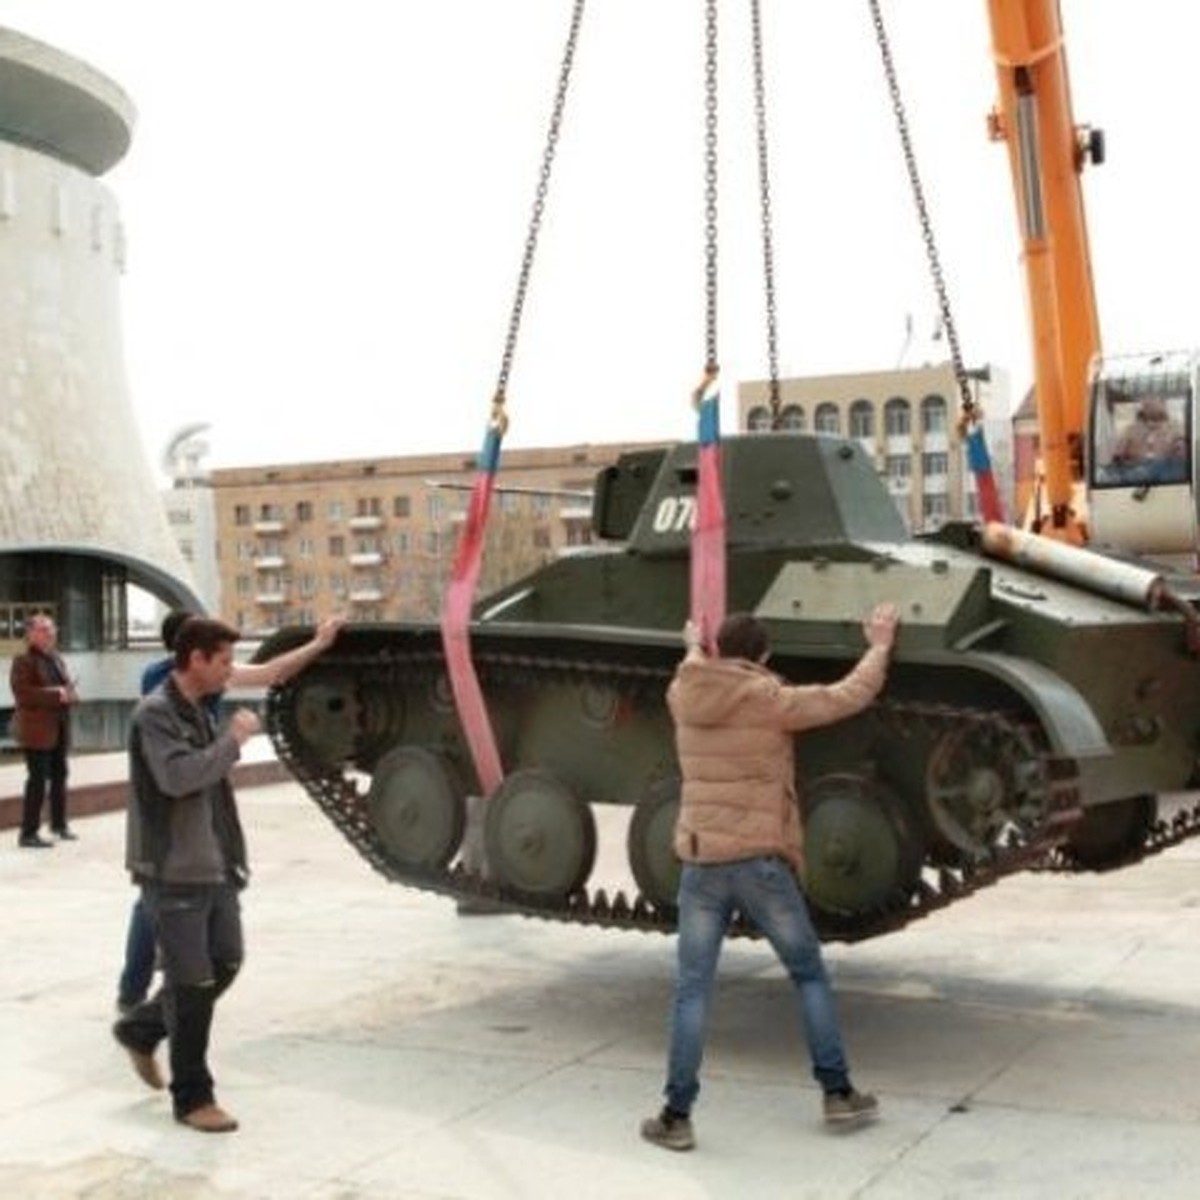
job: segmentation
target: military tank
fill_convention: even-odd
[[[1153,565],[1063,546],[1001,528],[954,524],[929,537],[910,537],[873,465],[854,440],[775,432],[723,441],[729,610],[752,610],[770,628],[773,670],[795,683],[827,681],[842,675],[863,651],[862,618],[880,599],[897,602],[903,617],[887,687],[875,704],[854,719],[802,735],[797,761],[806,831],[804,885],[822,936],[852,941],[898,928],[1018,869],[1101,869],[1129,863],[1197,832],[1200,818],[1186,811],[1168,825],[1157,820],[1155,797],[1195,783],[1200,732],[1200,681],[1193,580],[1165,576]],[[268,696],[268,727],[277,752],[328,818],[375,869],[401,883],[531,916],[635,929],[672,930],[678,865],[670,848],[680,780],[664,690],[681,655],[680,633],[689,603],[689,535],[698,475],[695,444],[625,454],[598,475],[593,501],[594,550],[555,561],[478,603],[470,625],[473,654],[507,777],[482,803],[452,697],[436,624],[349,625],[319,661]],[[635,888],[614,892],[591,884],[601,806],[630,806],[624,851]],[[306,629],[284,629],[259,650],[267,658],[308,637]],[[483,853],[465,836],[476,808]]]

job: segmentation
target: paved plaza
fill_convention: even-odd
[[[1138,868],[1102,877],[1019,876],[883,940],[828,948],[857,1082],[881,1095],[883,1119],[848,1136],[821,1127],[818,1094],[804,1064],[790,987],[765,946],[742,942],[726,949],[696,1123],[698,1150],[676,1155],[641,1143],[636,1124],[658,1106],[674,941],[660,936],[597,931],[504,917],[458,917],[451,903],[384,883],[357,858],[292,783],[243,789],[240,793],[256,874],[244,904],[250,956],[240,979],[218,1007],[212,1056],[219,1098],[242,1122],[235,1135],[202,1135],[173,1124],[164,1094],[147,1092],[109,1036],[118,961],[132,892],[120,869],[124,816],[112,812],[78,821],[81,840],[46,852],[17,850],[15,830],[4,831],[0,867],[6,915],[0,989],[0,1195],[18,1197],[342,1200],[615,1200],[657,1198],[1133,1197],[1191,1197],[1200,1193],[1200,843],[1177,848]],[[616,813],[602,828],[602,868],[619,857]]]

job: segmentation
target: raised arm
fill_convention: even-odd
[[[230,685],[235,688],[256,687],[269,687],[283,682],[295,675],[317,658],[334,641],[345,622],[345,617],[328,617],[319,624],[313,637],[305,644],[262,663],[235,664],[230,680]]]

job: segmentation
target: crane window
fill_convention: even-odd
[[[1172,381],[1161,377],[1150,380],[1106,380],[1098,384],[1094,398],[1093,451],[1093,483],[1097,486],[1141,486],[1186,483],[1190,477],[1189,391],[1185,380]]]

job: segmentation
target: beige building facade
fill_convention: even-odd
[[[780,383],[782,428],[856,438],[870,456],[912,531],[929,532],[951,519],[973,519],[978,516],[978,499],[958,423],[961,401],[952,366],[947,363],[898,370],[783,379]],[[994,366],[967,372],[973,400],[985,412],[984,432],[1006,515],[1012,512],[1012,435],[1008,375]],[[758,380],[741,383],[738,394],[738,428],[752,432],[771,428],[769,381]]]
[[[436,619],[477,468],[473,454],[442,454],[213,470],[208,477],[215,515],[220,617],[250,637],[260,637],[286,625],[311,623],[338,612],[357,622]],[[591,497],[596,473],[625,451],[645,444],[626,443],[505,450],[488,526],[479,591],[492,591],[560,554],[591,542]]]

